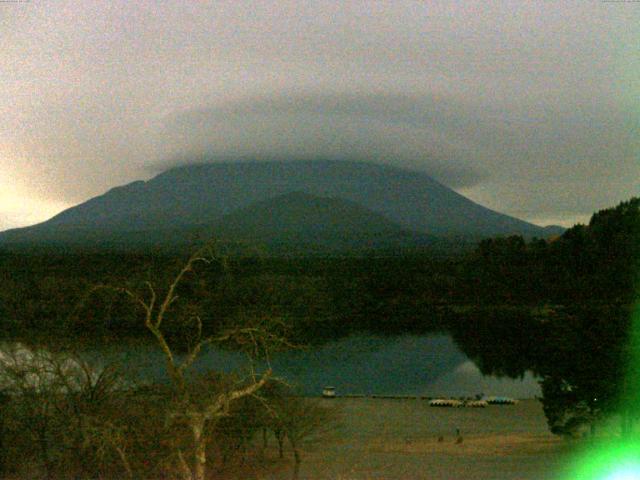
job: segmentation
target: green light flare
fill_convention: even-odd
[[[581,453],[566,477],[566,480],[640,480],[640,442],[630,440],[626,441],[618,439],[595,445]]]
[[[590,444],[579,452],[569,470],[570,472],[563,480],[640,480],[640,437],[637,431],[630,431],[628,437],[615,437]],[[629,414],[640,409],[640,301],[638,301],[633,309],[629,337],[627,355],[627,365],[625,379],[625,384],[619,404],[620,413],[625,412]]]

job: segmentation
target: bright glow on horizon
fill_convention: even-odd
[[[0,231],[20,227],[29,226],[47,220],[61,211],[71,206],[64,202],[40,199],[21,188],[17,184],[12,178],[0,177]]]
[[[0,197],[0,231],[15,228],[30,226],[47,220],[70,206],[62,203],[44,201],[21,196],[17,197],[2,194]]]

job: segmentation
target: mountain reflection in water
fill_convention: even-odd
[[[319,346],[284,352],[275,355],[271,363],[276,375],[296,387],[305,395],[319,395],[325,385],[335,386],[337,394],[425,395],[470,396],[482,392],[488,395],[506,395],[522,398],[530,398],[540,394],[539,386],[529,373],[522,379],[499,379],[483,376],[468,358],[460,350],[448,335],[407,335],[386,337],[360,334],[354,335]],[[161,380],[166,378],[164,358],[156,345],[120,345],[92,351],[87,357],[98,363],[122,362],[142,380]],[[203,372],[211,369],[226,371],[242,370],[246,365],[246,358],[241,354],[208,347],[194,365],[194,371]]]

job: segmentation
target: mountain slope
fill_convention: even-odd
[[[44,237],[57,237],[64,231],[68,237],[74,237],[73,232],[83,232],[93,237],[108,234],[126,242],[126,232],[153,232],[169,229],[178,231],[196,225],[219,225],[223,217],[255,204],[293,192],[348,201],[382,216],[405,230],[440,235],[490,236],[515,233],[530,236],[547,236],[543,228],[485,208],[456,193],[425,174],[388,166],[361,162],[319,160],[315,161],[248,161],[204,164],[173,168],[146,182],[140,181],[116,188],[69,209],[41,224],[0,234],[0,242],[17,241],[37,242]]]
[[[355,203],[341,199],[320,197],[300,192],[293,192],[253,204],[224,216],[215,224],[186,224],[179,226],[163,226],[121,230],[101,226],[71,225],[45,225],[32,229],[19,229],[0,234],[0,244],[19,244],[23,246],[85,247],[122,249],[131,248],[179,248],[200,243],[206,239],[214,237],[226,243],[267,247],[271,253],[302,255],[306,253],[361,252],[373,249],[399,250],[433,246],[438,242],[436,237],[406,230],[382,216]]]
[[[300,192],[294,192],[256,203],[225,216],[210,232],[221,238],[234,241],[255,242],[297,250],[301,247],[319,248],[335,250],[347,250],[367,248],[395,248],[405,246],[423,246],[434,242],[428,235],[408,231],[381,215],[371,211],[353,202],[335,198],[321,197]]]
[[[224,216],[216,227],[222,234],[234,237],[259,238],[268,238],[304,235],[312,237],[320,235],[340,236],[356,233],[374,235],[381,235],[395,233],[402,230],[400,226],[390,221],[383,216],[373,212],[355,203],[335,198],[320,197],[301,192],[292,192],[253,204]]]

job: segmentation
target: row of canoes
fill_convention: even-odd
[[[504,397],[491,397],[481,400],[460,400],[444,398],[440,399],[434,399],[429,402],[429,405],[435,407],[459,407],[482,408],[486,407],[489,405],[513,405],[517,403],[515,399]]]
[[[436,407],[462,407],[481,408],[490,405],[512,405],[518,402],[510,397],[499,397],[493,396],[481,399],[473,400],[460,400],[448,398],[442,398],[430,399],[429,405]],[[426,397],[393,395],[371,395],[371,398],[396,399],[415,399],[420,398],[427,399]],[[323,388],[322,396],[325,398],[336,398],[335,387],[328,387]],[[344,395],[345,398],[357,398],[364,397],[364,395]]]
[[[484,400],[468,401],[464,401],[453,399],[434,399],[429,402],[429,405],[433,407],[469,407],[480,408],[485,407],[489,404]]]

